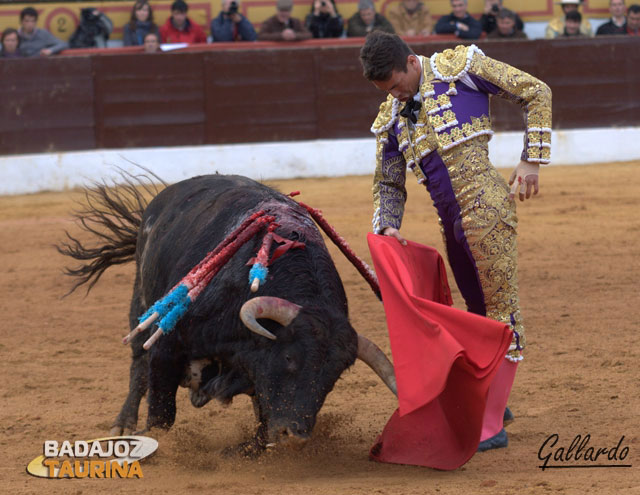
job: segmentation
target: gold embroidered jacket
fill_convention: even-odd
[[[374,232],[379,233],[387,227],[400,228],[406,199],[405,180],[405,166],[412,170],[421,184],[426,180],[421,165],[433,153],[442,154],[462,143],[493,133],[489,113],[489,95],[497,95],[517,103],[523,108],[526,126],[522,159],[535,163],[549,163],[551,139],[551,91],[547,85],[532,76],[509,65],[485,56],[475,45],[461,46],[428,57],[420,57],[424,76],[419,90],[422,106],[415,125],[408,123],[407,119],[399,115],[402,103],[390,95],[380,107],[380,111],[371,128],[377,139],[376,162],[373,191],[375,211],[373,221]],[[486,139],[477,139],[478,145],[486,146]]]

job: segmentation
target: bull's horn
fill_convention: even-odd
[[[271,333],[259,324],[256,320],[259,318],[266,318],[274,320],[284,326],[288,326],[298,314],[302,307],[287,300],[275,297],[263,296],[259,296],[251,299],[245,302],[240,311],[240,317],[247,328],[253,332],[268,338],[275,340],[276,336]]]
[[[360,334],[358,334],[358,352],[357,357],[371,367],[393,393],[397,396],[397,386],[393,366],[384,353],[372,342]]]

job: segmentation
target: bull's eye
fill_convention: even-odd
[[[287,370],[291,373],[295,373],[297,370],[297,366],[295,361],[291,355],[285,353],[284,357],[285,365]]]

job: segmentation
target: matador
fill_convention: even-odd
[[[407,195],[405,187],[406,169],[410,169],[428,190],[439,217],[448,259],[457,284],[469,311],[510,325],[513,331],[512,344],[490,390],[479,450],[507,446],[507,436],[502,424],[506,403],[525,344],[525,333],[519,307],[516,250],[516,233],[517,221],[514,198],[525,199],[538,192],[538,165],[549,163],[551,139],[551,91],[545,83],[522,71],[486,56],[475,45],[455,47],[428,57],[418,56],[397,36],[384,33],[371,33],[360,53],[365,77],[388,94],[371,129],[377,138],[376,165],[373,189],[374,208],[373,227],[375,233],[393,236],[404,242],[399,232]],[[494,94],[520,105],[524,112],[526,129],[521,160],[510,177],[511,189],[489,161],[488,143],[493,133],[489,111],[489,99]]]

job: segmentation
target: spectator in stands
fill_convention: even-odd
[[[625,7],[624,0],[610,0],[609,10],[611,15],[609,21],[599,26],[596,32],[596,35],[622,35],[626,34],[626,26]]]
[[[3,31],[1,38],[1,47],[0,58],[18,58],[23,57],[19,50],[20,38],[17,30],[13,28],[8,28]]]
[[[211,21],[210,26],[211,36],[213,42],[250,41],[255,41],[257,38],[257,34],[251,22],[239,12],[239,1],[235,0],[222,0],[222,9],[218,16]]]
[[[527,39],[527,35],[521,30],[517,28],[517,13],[502,7],[495,17],[496,19],[497,27],[487,35],[487,39]]]
[[[422,2],[418,0],[402,0],[402,2],[398,3],[388,11],[387,16],[396,33],[401,36],[427,36],[431,34],[432,30],[432,19],[428,7]]]
[[[342,35],[344,22],[335,5],[335,0],[312,0],[311,11],[307,16],[305,20],[305,26],[312,34],[313,38],[337,38]]]
[[[144,53],[156,53],[160,52],[160,41],[159,34],[155,32],[150,31],[144,36],[143,41]]]
[[[633,4],[628,8],[627,13],[627,34],[633,36],[640,36],[640,4]]]
[[[123,28],[123,42],[124,46],[136,46],[144,44],[144,39],[146,34],[152,32],[159,35],[158,26],[154,23],[153,16],[153,11],[147,0],[137,0],[133,6],[129,22]]]
[[[92,7],[82,8],[80,22],[69,41],[70,48],[106,48],[110,33],[113,31],[113,23],[105,14]]]
[[[364,37],[370,32],[378,30],[390,33],[396,33],[390,22],[383,16],[375,11],[375,7],[372,0],[360,0],[358,4],[358,11],[348,20],[347,37]]]
[[[565,27],[563,32],[558,38],[581,37],[585,36],[580,30],[580,26],[582,22],[582,15],[577,11],[570,11],[566,14],[565,19]]]
[[[187,17],[188,7],[187,3],[183,0],[175,0],[171,6],[171,15],[160,29],[161,41],[164,43],[206,43],[206,36],[202,28],[196,23]]]
[[[565,25],[565,17],[568,12],[574,11],[579,12],[579,7],[582,0],[561,0],[560,3],[563,13],[562,17],[556,17],[550,21],[546,28],[545,34],[545,38],[550,39],[556,38],[564,33]],[[580,32],[585,36],[593,36],[593,31],[590,23],[585,17],[582,21],[580,28]]]
[[[480,22],[472,17],[468,12],[467,0],[450,0],[452,10],[451,14],[447,15],[441,17],[436,24],[435,29],[435,34],[455,34],[458,38],[465,39],[478,39],[482,33],[482,26]]]
[[[36,27],[38,16],[37,11],[32,7],[26,7],[21,11],[20,16],[21,28],[18,30],[20,39],[20,51],[24,57],[45,56],[56,54],[65,49],[68,48],[68,44],[60,40],[47,31]]]
[[[497,28],[497,20],[498,14],[503,7],[502,4],[502,0],[485,0],[484,10],[480,20],[483,31],[488,34],[494,32]],[[524,28],[524,23],[517,13],[514,13],[516,19],[515,30],[522,32]]]
[[[293,0],[277,0],[276,5],[276,14],[264,22],[261,27],[258,37],[259,40],[272,41],[296,41],[305,40],[311,38],[311,32],[307,30],[301,20],[291,17],[291,11],[293,7]]]

